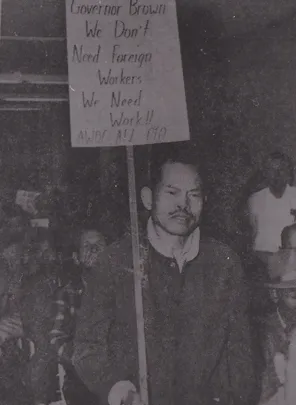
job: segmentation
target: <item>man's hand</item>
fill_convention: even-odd
[[[286,375],[286,372],[287,362],[283,354],[281,353],[276,353],[274,357],[274,364],[277,376],[281,384],[284,384]]]
[[[130,381],[120,381],[113,386],[109,394],[108,401],[109,405],[143,405],[143,404],[140,399],[140,395],[137,393],[136,388]]]

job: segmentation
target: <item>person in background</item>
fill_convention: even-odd
[[[71,364],[72,346],[76,328],[76,317],[81,305],[81,300],[84,289],[84,277],[89,272],[95,271],[95,267],[99,256],[105,248],[106,244],[104,236],[97,230],[92,228],[88,228],[80,231],[70,259],[64,261],[62,272],[60,279],[60,287],[56,294],[54,311],[55,317],[53,328],[50,332],[50,343],[60,359],[65,371],[65,379],[63,391],[68,405],[83,405],[84,403],[97,405],[98,401],[97,397],[89,392],[77,375]]]
[[[73,340],[75,329],[75,319],[76,313],[79,308],[84,286],[83,282],[83,278],[86,272],[92,271],[98,259],[98,257],[105,248],[106,244],[104,237],[100,232],[95,229],[85,229],[81,231],[77,242],[74,246],[71,257],[63,261],[63,265],[60,277],[60,288],[57,292],[57,296],[55,302],[56,309],[55,310],[56,315],[54,324],[54,328],[50,331],[51,344],[56,346],[57,352],[62,348],[65,343]],[[68,320],[71,325],[70,328],[65,326]]]
[[[256,340],[259,345],[258,351],[262,353],[262,340],[265,332],[261,329],[262,325],[260,321],[261,317],[268,314],[272,309],[272,303],[267,290],[262,287],[269,277],[267,265],[270,257],[280,248],[281,242],[281,233],[283,228],[295,222],[294,210],[296,206],[296,187],[293,186],[294,180],[294,168],[291,159],[283,153],[277,151],[267,156],[261,169],[252,176],[245,188],[242,198],[244,203],[240,203],[244,208],[241,218],[242,233],[245,237],[246,244],[244,253],[242,257],[243,265],[250,284],[250,289],[252,293],[252,298],[251,315],[254,333],[258,336]]]
[[[224,244],[201,235],[199,226],[205,195],[205,185],[202,181],[197,155],[191,144],[187,142],[152,146],[151,181],[143,188],[141,194],[143,203],[150,215],[145,231],[140,237],[145,273],[143,284],[145,331],[148,367],[148,382],[151,405],[213,405],[217,403],[224,405],[252,405],[258,402],[258,385],[251,345],[249,320],[247,313],[249,297],[238,257]],[[139,403],[137,331],[134,297],[134,281],[131,238],[129,234],[125,238],[106,248],[96,265],[96,271],[88,274],[80,312],[78,317],[72,361],[77,373],[89,389],[100,397],[101,403],[113,405]]]
[[[296,203],[296,189],[293,185],[294,181],[294,168],[292,160],[285,154],[278,150],[266,156],[259,168],[252,175],[244,186],[238,199],[237,207],[233,214],[238,220],[242,244],[242,250],[241,257],[246,276],[248,279],[252,296],[251,316],[254,334],[258,336],[255,340],[259,345],[258,351],[262,353],[262,337],[265,332],[261,330],[262,326],[261,318],[267,315],[272,310],[273,304],[267,289],[262,288],[269,277],[267,264],[270,257],[281,247],[281,233],[283,228],[293,223],[295,219],[293,208]]]
[[[296,196],[296,188],[293,184],[294,180],[294,168],[290,159],[284,153],[276,152],[267,157],[262,173],[263,177],[266,182],[266,186],[249,197],[248,204],[248,211],[253,233],[253,251],[265,264],[269,255],[277,251],[281,244],[281,233],[284,228],[295,222]]]
[[[58,267],[56,261],[53,243],[49,230],[40,228],[36,228],[32,230],[33,234],[30,239],[24,267],[25,275],[22,282],[22,293],[19,309],[23,327],[23,333],[24,337],[30,344],[30,353],[25,372],[25,380],[28,387],[31,391],[34,401],[34,405],[46,405],[54,403],[60,400],[58,373],[58,360],[56,355],[50,346],[48,337],[53,325],[52,312],[52,301],[55,293],[58,287],[57,279],[58,275]]]
[[[23,278],[23,264],[24,246],[26,245],[29,223],[25,214],[17,207],[10,207],[10,210],[6,209],[7,215],[4,221],[1,225],[0,235],[1,253],[1,257],[5,264],[3,268],[6,268],[8,280],[8,288],[6,294],[6,310],[8,310],[8,306],[13,306],[17,303],[21,282]],[[10,308],[10,313],[14,309]]]
[[[23,347],[22,343],[23,329],[19,311],[19,301],[21,293],[21,284],[23,276],[22,259],[23,247],[25,239],[25,230],[23,226],[14,226],[6,217],[6,223],[2,231],[1,243],[2,253],[0,256],[0,297],[1,301],[0,310],[0,404],[9,405],[32,405],[32,398],[29,391],[23,382],[23,371],[26,365],[27,359],[27,354]]]
[[[264,320],[266,324],[266,328],[264,344],[264,348],[266,367],[264,374],[261,400],[259,405],[294,405],[296,396],[295,382],[296,380],[296,359],[295,355],[296,341],[296,235],[296,224],[285,228],[282,233],[282,249],[271,256],[269,260],[269,265],[271,280],[267,285],[271,293],[274,303],[274,311]]]

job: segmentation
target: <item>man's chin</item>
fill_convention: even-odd
[[[176,227],[171,227],[166,231],[172,235],[183,237],[186,237],[190,235],[196,228],[197,227],[191,228],[193,227],[188,228],[190,227],[174,226]]]

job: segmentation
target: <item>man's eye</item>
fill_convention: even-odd
[[[176,195],[176,191],[175,191],[170,190],[166,192],[171,195]]]

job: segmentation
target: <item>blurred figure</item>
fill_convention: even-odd
[[[293,165],[290,159],[285,155],[279,152],[275,152],[267,158],[262,171],[262,175],[266,182],[266,186],[250,195],[248,202],[249,217],[252,228],[253,239],[252,241],[254,253],[266,264],[267,257],[278,250],[281,244],[281,233],[284,227],[291,225],[295,222],[294,210],[296,209],[296,187],[293,186],[294,178]]]
[[[98,401],[97,397],[89,392],[77,375],[71,364],[71,359],[73,350],[72,346],[76,328],[76,315],[80,308],[82,295],[84,290],[84,283],[83,279],[86,272],[90,272],[95,271],[95,267],[99,256],[106,246],[105,238],[97,229],[84,229],[78,235],[71,258],[65,261],[63,267],[60,279],[60,287],[57,293],[55,304],[55,320],[53,328],[50,333],[50,343],[59,357],[66,373],[64,387],[63,391],[68,405],[82,405],[86,403],[89,405],[98,405]]]
[[[22,344],[23,329],[19,311],[19,301],[21,294],[21,284],[23,276],[22,260],[23,246],[25,241],[26,233],[25,225],[21,217],[16,216],[12,218],[6,217],[4,225],[2,222],[1,236],[2,252],[0,256],[0,404],[11,405],[32,405],[32,399],[30,394],[23,382],[23,373],[27,360],[27,355]]]
[[[295,220],[292,209],[296,206],[296,189],[293,185],[294,181],[294,169],[293,164],[290,158],[281,152],[277,151],[267,156],[262,166],[250,179],[244,188],[238,206],[241,219],[241,232],[245,239],[245,250],[242,258],[245,270],[250,283],[250,290],[252,295],[251,316],[253,328],[253,332],[255,337],[254,341],[259,343],[257,359],[263,355],[262,344],[264,333],[264,327],[260,321],[262,317],[267,316],[272,310],[273,305],[267,290],[262,287],[269,277],[267,264],[269,260],[281,246],[281,233],[284,227],[292,224]],[[234,215],[238,215],[235,211]]]
[[[75,331],[75,322],[76,312],[80,306],[80,300],[83,293],[84,286],[83,281],[84,273],[92,270],[96,263],[101,252],[105,249],[106,245],[104,236],[98,231],[94,229],[88,229],[81,232],[74,243],[72,254],[63,261],[63,265],[59,280],[59,288],[55,302],[56,306],[55,311],[56,315],[54,327],[50,334],[51,338],[51,342],[56,348],[57,353],[61,349],[64,344],[72,341]]]
[[[58,287],[57,279],[58,275],[58,267],[56,261],[52,240],[48,230],[35,228],[32,232],[34,232],[29,243],[24,263],[25,274],[22,283],[22,296],[20,302],[20,311],[24,332],[24,336],[30,343],[30,357],[26,368],[25,379],[27,385],[30,389],[34,400],[34,405],[47,405],[56,402],[60,399],[59,389],[59,385],[57,377],[58,371],[58,363],[56,355],[51,348],[48,337],[53,325],[52,310],[52,301],[55,293]]]
[[[266,285],[270,290],[275,306],[274,311],[267,317],[266,324],[266,330],[264,346],[265,352],[266,369],[264,374],[262,394],[260,405],[294,405],[296,396],[295,382],[296,376],[296,298],[296,224],[285,229],[282,233],[282,249],[271,256],[269,260],[269,265],[272,281]]]
[[[92,270],[97,262],[99,256],[105,248],[106,244],[104,236],[98,231],[94,229],[90,229],[83,231],[81,236],[79,250],[79,260],[84,270]]]

